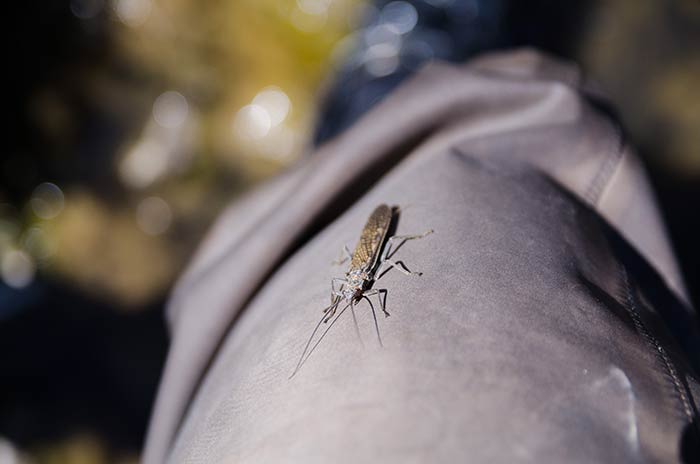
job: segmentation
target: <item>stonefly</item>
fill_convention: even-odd
[[[375,281],[391,268],[395,268],[406,275],[419,276],[423,274],[409,271],[401,261],[392,261],[392,255],[408,240],[423,238],[434,231],[430,230],[418,235],[401,235],[389,236],[389,230],[392,224],[392,220],[398,213],[398,209],[381,204],[370,215],[363,229],[358,244],[352,254],[346,245],[342,248],[343,258],[333,263],[341,264],[350,259],[350,264],[344,278],[332,278],[331,283],[331,304],[323,310],[324,315],[319,321],[307,342],[299,360],[290,379],[295,375],[308,357],[304,358],[314,337],[322,323],[327,323],[336,313],[337,309],[342,302],[346,303],[332,324],[349,306],[354,315],[354,307],[361,299],[366,299],[372,308],[369,297],[376,295],[381,309],[385,316],[390,316],[385,307],[387,290],[371,288]]]

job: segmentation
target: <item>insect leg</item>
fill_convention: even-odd
[[[393,261],[389,259],[385,259],[381,261],[376,273],[375,273],[378,277],[374,280],[378,280],[384,273],[388,272],[391,268],[395,268],[401,272],[406,275],[420,276],[423,274],[420,272],[413,272],[407,269],[405,265],[402,261]]]
[[[325,314],[322,320],[324,324],[325,323],[333,317],[339,304],[342,300],[342,294],[338,294],[340,295],[336,295],[334,300],[332,304],[328,307],[323,310]]]
[[[374,309],[374,307],[370,300],[366,294],[364,294],[362,298],[366,299],[371,309],[376,332],[379,345],[383,348],[383,345],[380,334],[377,319],[376,313]],[[367,292],[371,295],[375,294],[373,293]]]
[[[361,336],[359,329],[359,327],[354,309],[355,304],[354,300],[351,300],[350,304],[350,308],[356,333],[357,336],[363,348],[365,347],[364,343]]]
[[[421,234],[415,235],[411,235],[393,236],[388,239],[386,246],[382,254],[380,261],[384,260],[391,257],[406,241],[410,240],[423,238],[429,234],[434,233],[432,229]],[[393,248],[393,245],[398,242],[396,248]]]
[[[347,283],[347,281],[346,279],[335,277],[337,278],[332,278],[331,282],[331,286],[334,291],[337,290],[341,290],[335,288],[336,283],[340,282],[341,283],[341,287]]]
[[[331,283],[331,302],[333,302],[335,298],[343,296],[342,292],[343,286],[348,282],[344,279],[340,278],[332,278]],[[336,289],[336,283],[340,281],[340,287]],[[329,309],[327,308],[323,311],[325,312]]]
[[[341,256],[332,262],[333,265],[341,265],[349,259],[352,259],[352,255],[347,245],[344,245],[342,249],[341,250]]]
[[[391,315],[385,310],[386,302],[386,297],[389,292],[385,289],[371,289],[363,294],[364,298],[365,297],[371,296],[376,294],[379,302],[380,307],[386,318]],[[382,300],[382,294],[385,295]],[[367,298],[367,299],[369,303],[369,298]]]

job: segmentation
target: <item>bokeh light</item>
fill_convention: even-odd
[[[276,126],[283,122],[291,110],[291,103],[289,98],[282,90],[275,86],[271,86],[264,89],[253,98],[252,104],[260,106],[266,111],[270,121],[271,126]]]
[[[136,219],[139,226],[146,234],[153,235],[159,235],[163,233],[169,228],[172,221],[172,212],[168,204],[162,198],[156,197],[148,197],[140,202],[137,207],[136,215]]]
[[[168,165],[168,154],[164,146],[156,140],[147,139],[139,142],[129,151],[120,166],[120,171],[121,177],[127,185],[133,188],[145,188],[159,178],[166,172]]]
[[[31,226],[23,235],[20,242],[23,248],[35,259],[40,263],[45,263],[54,255],[56,245],[50,234],[46,233],[45,229],[39,226]]]
[[[272,121],[271,116],[266,108],[258,104],[250,104],[241,108],[236,114],[234,122],[234,129],[239,137],[243,139],[249,138],[252,139],[260,139],[266,136],[269,132],[272,126]]]
[[[52,183],[47,182],[39,185],[34,191],[30,200],[30,204],[33,211],[39,218],[46,219],[51,219],[58,215],[62,210],[64,206],[64,197],[63,193],[59,187]]]
[[[11,442],[0,436],[0,464],[21,464],[26,462],[20,455],[16,449]]]
[[[291,23],[300,31],[307,33],[313,33],[321,31],[326,25],[328,14],[328,2],[320,0],[298,0],[296,6],[292,11],[290,18]]]
[[[187,101],[183,95],[174,91],[167,91],[162,94],[155,100],[152,111],[155,121],[164,128],[174,129],[183,125],[187,118],[189,109]]]
[[[405,34],[411,31],[416,26],[418,18],[418,14],[414,6],[405,1],[392,1],[382,8],[380,16],[382,22],[394,26],[399,34]]]
[[[0,262],[0,275],[4,283],[10,287],[18,289],[24,288],[30,284],[34,278],[35,272],[35,265],[34,261],[30,255],[24,251],[20,250],[10,250],[2,254]]]
[[[113,8],[118,18],[126,25],[132,27],[138,27],[144,24],[148,19],[151,13],[153,6],[151,0],[113,0]]]

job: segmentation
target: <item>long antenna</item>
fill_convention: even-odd
[[[340,298],[336,298],[336,299],[333,303],[323,310],[323,315],[316,326],[308,340],[305,346],[301,356],[293,372],[288,379],[290,379],[296,374],[300,367],[310,344],[314,336],[325,319],[327,315],[326,312],[332,309],[337,308],[340,302]]]
[[[308,360],[311,355],[315,350],[332,327],[338,320],[351,304],[352,303],[348,303],[348,304],[344,306],[342,310],[338,312],[338,313],[328,326],[326,328],[319,338],[309,351],[306,357],[301,364],[302,366]]]

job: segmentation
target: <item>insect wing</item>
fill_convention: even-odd
[[[392,217],[392,212],[389,206],[382,204],[373,211],[363,229],[357,246],[353,254],[350,266],[350,270],[363,269],[369,268],[375,264],[381,249],[382,244],[387,233]]]

